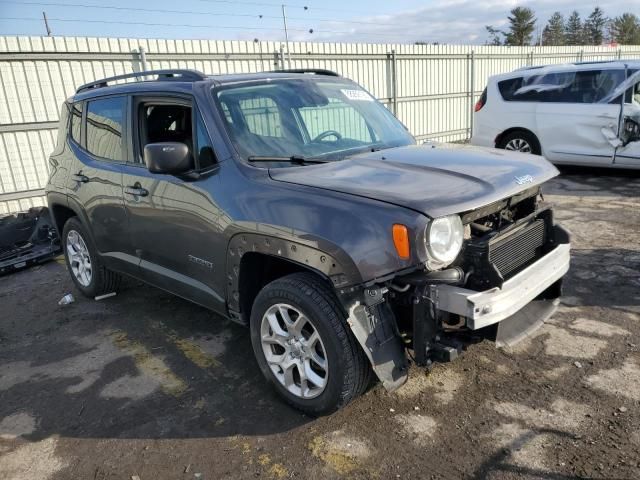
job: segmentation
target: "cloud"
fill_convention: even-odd
[[[533,9],[538,19],[538,27],[542,29],[553,12],[558,11],[567,16],[575,9],[585,18],[595,8],[596,4],[588,5],[578,0],[534,0],[528,1],[506,0],[435,0],[429,6],[388,15],[378,15],[354,18],[337,17],[337,20],[364,22],[372,24],[335,22],[318,24],[313,34],[296,31],[289,37],[293,40],[305,41],[358,42],[387,43],[412,43],[416,41],[435,42],[450,44],[483,44],[487,38],[485,26],[489,25],[503,29],[507,28],[509,11],[516,6],[525,6]],[[603,0],[598,5],[611,17],[627,12],[640,12],[640,0],[630,0],[623,2],[616,0]]]

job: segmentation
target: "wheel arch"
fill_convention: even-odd
[[[71,217],[77,217],[85,228],[92,242],[94,242],[93,232],[90,227],[90,223],[84,210],[78,203],[71,199],[64,203],[55,199],[49,198],[49,209],[55,226],[61,239],[62,239],[62,232],[65,224]]]
[[[531,130],[525,127],[512,127],[501,132],[495,139],[494,142],[495,147],[499,148],[498,146],[502,141],[505,137],[513,133],[520,132],[524,132],[532,136],[536,143],[537,151],[542,152],[541,144],[539,139],[537,135]]]
[[[244,324],[248,324],[254,299],[260,290],[268,283],[278,278],[297,272],[311,272],[334,289],[342,289],[361,282],[361,277],[356,267],[350,260],[338,259],[338,255],[327,253],[324,249],[320,249],[294,241],[271,236],[252,233],[240,233],[231,238],[227,251],[226,285],[228,310],[232,318]]]
[[[62,237],[62,232],[65,224],[70,218],[79,216],[72,208],[61,204],[54,204],[56,203],[50,205],[49,209],[53,218],[54,224],[59,236]]]

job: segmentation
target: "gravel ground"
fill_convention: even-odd
[[[377,386],[338,413],[319,419],[308,418],[280,403],[262,379],[252,355],[248,331],[202,309],[156,289],[129,280],[118,296],[98,302],[80,297],[73,304],[58,307],[57,300],[74,289],[60,260],[0,278],[0,478],[11,480],[100,479],[338,478],[565,479],[575,478],[640,479],[640,174],[581,170],[567,172],[546,187],[546,197],[556,205],[557,219],[573,232],[573,261],[560,310],[534,337],[510,349],[499,350],[487,342],[473,346],[456,362],[437,366],[430,374],[413,367],[408,384],[392,395]]]

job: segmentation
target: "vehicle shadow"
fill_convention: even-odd
[[[312,420],[280,401],[262,376],[254,359],[248,329],[217,317],[206,309],[130,279],[117,296],[100,302],[83,298],[73,289],[63,266],[53,262],[40,267],[10,275],[0,288],[0,301],[7,316],[0,323],[0,419],[22,414],[28,416],[33,427],[30,431],[4,431],[0,434],[18,434],[29,440],[38,440],[54,434],[90,438],[174,438],[226,437],[234,435],[263,435],[291,430]],[[57,306],[58,298],[71,291],[77,299],[71,305]],[[44,289],[40,281],[48,276],[54,280]]]
[[[556,165],[562,175],[547,183],[543,187],[543,193],[554,195],[567,195],[573,194],[581,196],[610,196],[614,194],[626,197],[635,197],[640,196],[640,170],[601,168]],[[612,186],[612,180],[617,183]]]
[[[614,307],[632,312],[640,313],[640,251],[628,249],[574,249],[571,256],[571,268],[564,282],[564,301],[568,304],[578,306]]]

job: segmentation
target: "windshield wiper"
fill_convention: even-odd
[[[304,158],[303,156],[293,155],[288,157],[282,156],[252,156],[248,157],[248,161],[253,163],[262,162],[285,162],[297,164],[301,165],[310,164],[318,164],[327,163],[329,162],[326,160]]]

